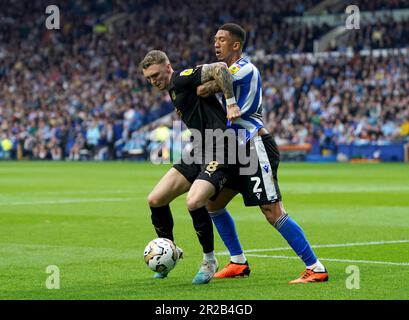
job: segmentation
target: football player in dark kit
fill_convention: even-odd
[[[206,147],[206,143],[195,144],[196,138],[193,145],[196,160],[191,165],[183,162],[176,164],[166,173],[148,196],[148,201],[151,211],[151,218],[158,237],[168,238],[173,241],[173,220],[169,205],[171,201],[180,195],[188,192],[187,199],[187,207],[191,215],[198,238],[203,249],[204,257],[201,267],[191,283],[195,284],[203,284],[209,282],[218,268],[218,263],[214,253],[214,239],[212,221],[206,208],[208,200],[217,196],[227,179],[233,172],[234,168],[226,163],[220,162],[215,158],[218,153],[216,148],[221,145],[216,142],[216,147],[210,150],[211,161],[203,161],[209,158],[209,151]],[[145,78],[154,86],[163,91],[168,91],[177,112],[189,129],[193,129],[201,133],[203,139],[206,135],[205,130],[226,129],[226,113],[222,106],[214,95],[204,98],[199,97],[196,91],[198,86],[210,80],[215,80],[221,88],[227,102],[227,118],[238,116],[240,111],[235,100],[229,72],[226,64],[221,62],[203,65],[195,68],[178,71],[174,71],[166,54],[158,50],[153,50],[148,53],[140,64]],[[227,156],[228,143],[222,143],[222,155]],[[156,273],[155,278],[165,278],[167,274]]]

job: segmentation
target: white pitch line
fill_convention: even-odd
[[[409,243],[409,240],[391,240],[389,241],[381,241],[363,242],[349,243],[333,244],[311,245],[312,248],[330,248],[343,247],[362,246],[377,245],[390,244],[405,243]],[[257,249],[252,249],[244,250],[244,253],[261,252],[279,251],[283,251],[292,250],[292,248],[288,246],[288,247],[275,248]],[[217,254],[221,255],[229,255],[229,251],[224,251]]]
[[[81,203],[91,203],[96,202],[94,203],[105,202],[119,202],[128,201],[132,199],[133,198],[104,198],[102,199],[75,199],[53,200],[45,200],[31,201],[9,202],[1,202],[0,204],[6,206],[32,205],[54,204],[60,204]]]
[[[381,261],[361,260],[343,259],[325,258],[321,258],[320,256],[319,260],[322,261],[340,262],[345,263],[353,263],[374,264],[391,265],[402,266],[409,266],[409,262],[395,262]],[[264,258],[283,259],[300,259],[299,257],[291,256],[277,256],[265,255],[251,254],[247,254],[247,256]]]
[[[94,195],[101,194],[120,194],[135,193],[135,190],[108,190],[84,191],[78,190],[76,191],[22,191],[18,193],[21,197],[21,194],[36,195],[83,195],[96,194]],[[13,194],[10,195],[12,196],[16,196],[17,194]]]

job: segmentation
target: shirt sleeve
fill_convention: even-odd
[[[185,69],[181,71],[175,71],[176,74],[174,78],[174,84],[176,88],[176,89],[183,90],[190,89],[194,89],[201,85],[201,73],[202,67],[194,67],[196,68]]]

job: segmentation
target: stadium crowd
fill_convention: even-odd
[[[328,13],[339,13],[343,12],[345,7],[349,5],[357,5],[361,11],[370,11],[389,10],[402,9],[409,8],[409,2],[406,0],[356,0],[352,1],[348,0],[342,0],[343,4],[342,10],[340,7],[337,7],[337,10],[331,10],[331,7],[328,11]]]
[[[335,151],[337,143],[358,143],[362,144],[375,142],[386,144],[408,138],[409,132],[409,55],[405,54],[384,57],[362,56],[358,54],[350,58],[345,56],[316,59],[280,59],[263,65],[264,93],[263,105],[268,119],[269,130],[273,132],[279,144],[297,144],[319,140],[323,148]]]
[[[375,49],[398,48],[404,48],[409,46],[409,18],[398,21],[394,20],[392,16],[388,15],[362,24],[359,32],[349,31],[346,37],[342,38],[335,42],[329,50],[334,51],[345,51],[349,46],[355,51]]]
[[[130,149],[148,150],[153,121],[173,110],[169,97],[148,87],[138,68],[138,63],[149,49],[157,48],[167,51],[176,68],[213,61],[212,38],[217,26],[228,21],[238,21],[249,30],[246,54],[258,57],[260,52],[284,54],[288,53],[311,52],[313,41],[329,30],[329,26],[288,25],[283,18],[290,15],[301,16],[319,0],[274,2],[263,0],[252,10],[248,10],[248,1],[207,2],[193,1],[186,5],[184,1],[156,1],[140,0],[132,2],[103,0],[99,1],[62,1],[58,3],[61,14],[61,30],[47,30],[44,26],[46,1],[8,1],[0,13],[0,158],[53,159],[109,159],[124,158]],[[373,141],[384,143],[405,138],[409,135],[408,93],[409,55],[392,55],[382,58],[356,56],[352,57],[324,58],[317,61],[305,58],[297,60],[286,57],[257,61],[263,80],[265,114],[269,128],[281,144],[296,144],[319,139],[323,148],[334,149],[339,142],[354,142],[363,143]],[[407,27],[402,23],[400,34],[384,35],[383,47],[401,47],[407,45]],[[122,12],[130,14],[110,32],[106,19]],[[377,46],[365,36],[360,41],[367,47]],[[371,35],[375,29],[371,29],[364,34]]]

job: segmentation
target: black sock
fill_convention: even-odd
[[[173,218],[170,209],[169,205],[164,206],[160,207],[153,208],[155,207],[150,207],[151,213],[152,211],[151,217],[152,223],[159,238],[166,238],[174,241],[173,234],[173,225],[174,227]]]
[[[202,246],[204,253],[209,253],[214,251],[214,243],[213,226],[212,221],[206,207],[203,207],[193,211],[189,211],[192,217],[194,227],[200,243]]]

